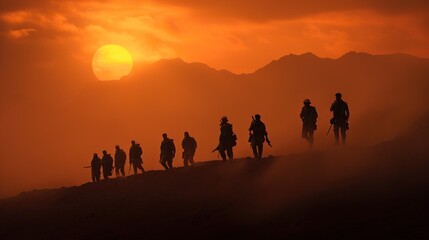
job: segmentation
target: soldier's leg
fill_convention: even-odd
[[[169,158],[167,162],[169,169],[172,169],[173,167],[173,159],[171,158]]]
[[[220,150],[219,151],[219,152],[221,156],[223,161],[226,161],[226,152],[225,154],[226,149],[222,149]]]
[[[262,159],[263,151],[263,143],[259,143],[257,147],[258,147],[258,158],[261,159]]]
[[[94,171],[91,171],[91,177],[93,182],[97,181],[96,180],[96,176]]]
[[[228,147],[227,150],[227,154],[229,159],[232,160],[233,158],[233,148],[232,147]]]
[[[341,129],[342,143],[345,144],[346,140],[347,123],[348,122],[343,122],[341,125]]]
[[[313,137],[314,133],[314,130],[309,130],[308,135],[309,133],[308,137],[309,135],[308,140],[310,145],[310,149],[312,147],[314,139]]]
[[[188,157],[189,157],[187,153],[185,152],[183,156],[183,160],[184,162],[183,163],[185,167],[188,167]]]
[[[97,173],[96,176],[96,181],[100,181],[100,173]]]
[[[165,159],[162,159],[160,162],[161,164],[165,169],[166,170],[168,170],[169,169]]]
[[[308,139],[308,133],[307,129],[303,124],[302,131],[302,138],[307,139]]]
[[[258,156],[257,148],[256,144],[252,142],[251,146],[253,153],[255,159],[259,157]]]
[[[117,178],[119,174],[119,168],[115,166],[115,172]]]
[[[142,172],[143,174],[145,171],[143,167],[141,162],[138,166],[138,167]]]
[[[339,144],[339,129],[340,125],[336,123],[335,125],[334,123],[334,132],[335,140],[335,144]]]
[[[122,176],[125,176],[125,166],[124,165],[120,167],[120,171],[122,174]]]
[[[194,153],[191,153],[189,156],[189,161],[191,164],[192,165],[195,163],[193,159],[194,157]]]
[[[137,174],[138,164],[136,163],[131,164],[133,165],[134,176],[135,175]]]

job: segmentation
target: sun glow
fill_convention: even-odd
[[[116,80],[120,80],[124,76],[128,75],[131,71],[133,66],[133,60],[131,54],[124,47],[117,45],[112,44],[108,44],[101,47],[96,51],[93,57],[92,61],[92,65],[93,71],[95,75],[99,80],[103,81]]]

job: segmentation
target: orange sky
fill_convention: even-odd
[[[369,52],[376,54],[391,53],[408,53],[423,57],[429,57],[429,48],[427,44],[429,37],[429,3],[422,1],[387,0],[381,1],[313,1],[281,0],[264,1],[260,0],[240,1],[208,1],[186,0],[136,1],[132,0],[122,1],[107,0],[99,1],[39,1],[20,0],[16,1],[1,1],[0,6],[0,33],[2,48],[19,43],[19,48],[28,49],[42,49],[42,62],[46,52],[61,51],[60,55],[72,55],[74,59],[83,62],[88,62],[97,48],[107,42],[122,45],[130,51],[137,63],[153,62],[161,58],[169,58],[180,57],[187,61],[203,62],[218,69],[226,69],[237,73],[253,71],[274,59],[290,53],[300,54],[310,51],[321,57],[338,57],[351,50]]]
[[[31,189],[79,184],[89,180],[89,175],[81,167],[89,164],[92,154],[119,144],[127,149],[131,138],[143,143],[146,156],[145,165],[148,170],[161,168],[157,160],[161,133],[168,132],[179,142],[185,129],[193,133],[199,141],[198,160],[215,158],[211,151],[217,143],[219,117],[226,115],[232,118],[241,142],[236,156],[248,156],[247,129],[251,114],[261,113],[269,126],[271,136],[276,145],[269,154],[291,154],[294,143],[301,144],[298,115],[302,99],[309,97],[320,106],[320,137],[327,145],[333,141],[324,134],[331,116],[328,107],[337,89],[354,89],[344,94],[353,106],[352,117],[362,123],[353,125],[353,129],[361,129],[361,138],[366,132],[366,110],[373,114],[383,108],[393,119],[406,111],[421,113],[418,109],[408,107],[399,112],[392,110],[405,99],[420,98],[419,94],[403,92],[394,96],[380,96],[377,91],[387,89],[382,85],[394,78],[398,82],[388,92],[396,92],[409,86],[398,87],[410,78],[411,64],[394,74],[381,68],[382,74],[371,73],[371,68],[363,69],[365,80],[374,84],[374,90],[362,85],[359,73],[349,77],[345,68],[333,80],[325,76],[313,76],[311,71],[299,71],[299,65],[288,73],[293,81],[284,82],[280,75],[273,79],[273,86],[266,86],[265,96],[256,106],[247,103],[254,96],[251,90],[269,77],[260,74],[250,81],[259,81],[253,85],[233,79],[235,88],[224,89],[223,84],[236,77],[224,72],[213,72],[201,64],[188,65],[178,60],[156,64],[145,71],[142,65],[166,58],[181,58],[188,62],[201,62],[217,69],[226,69],[236,73],[250,73],[285,55],[312,52],[321,57],[337,58],[349,51],[361,51],[373,54],[406,53],[422,57],[429,58],[429,2],[396,0],[330,1],[267,0],[229,1],[170,0],[142,1],[97,0],[89,1],[8,0],[0,2],[0,157],[0,197]],[[104,44],[118,44],[128,49],[134,59],[134,81],[98,82],[91,69],[92,58],[97,49]],[[386,117],[388,123],[372,141],[389,139],[410,123],[407,119],[393,123]],[[414,79],[422,85],[411,86],[426,94],[426,69],[419,70],[424,74],[414,73]],[[232,97],[235,104],[218,104],[222,94]],[[303,87],[302,79],[310,81],[312,88]],[[309,54],[301,57],[312,62],[313,57]],[[280,63],[297,58],[291,55]],[[374,96],[382,101],[372,104]],[[154,71],[151,82],[145,80]],[[192,104],[196,111],[185,104]],[[14,184],[9,184],[10,179],[14,179]],[[117,113],[125,114],[122,119]]]

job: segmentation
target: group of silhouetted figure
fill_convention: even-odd
[[[101,160],[97,153],[94,154],[91,164],[92,182],[100,181],[102,171],[104,180],[109,178],[115,168],[116,177],[125,176],[125,167],[127,156],[126,152],[117,145],[116,147],[114,158],[104,149]],[[340,144],[340,132],[343,145],[346,141],[346,132],[349,128],[348,120],[350,115],[348,104],[342,100],[342,93],[335,93],[336,99],[332,104],[329,111],[333,112],[328,133],[333,125],[334,128],[335,144]],[[234,158],[233,149],[237,144],[237,137],[233,130],[233,126],[225,115],[220,121],[220,127],[219,144],[212,152],[218,151],[223,161]],[[263,149],[264,142],[271,146],[265,124],[261,121],[261,116],[257,113],[252,119],[249,129],[249,140],[255,159],[262,159]],[[317,130],[317,120],[318,116],[316,108],[311,105],[310,99],[304,99],[300,116],[302,123],[302,137],[308,141],[310,148],[313,146],[314,138],[314,131]],[[173,169],[173,160],[176,154],[176,148],[173,139],[170,139],[164,132],[160,148],[160,164],[167,170]],[[188,132],[184,132],[184,137],[182,141],[182,145],[183,151],[182,156],[185,168],[194,164],[194,156],[196,151],[197,145],[195,138],[191,137]],[[139,170],[144,174],[143,161],[142,156],[143,152],[141,146],[133,140],[128,154],[130,167],[128,174],[130,174],[132,165],[135,175]]]

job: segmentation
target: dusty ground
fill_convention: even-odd
[[[427,142],[412,135],[367,148],[342,147],[321,152],[311,152],[261,160],[239,159],[224,163],[217,161],[203,162],[191,168],[180,168],[169,171],[153,171],[140,175],[100,182],[95,184],[89,183],[76,187],[27,192],[12,198],[0,200],[0,239],[221,239],[271,239],[275,238],[290,239],[429,239],[428,174],[429,166]]]

